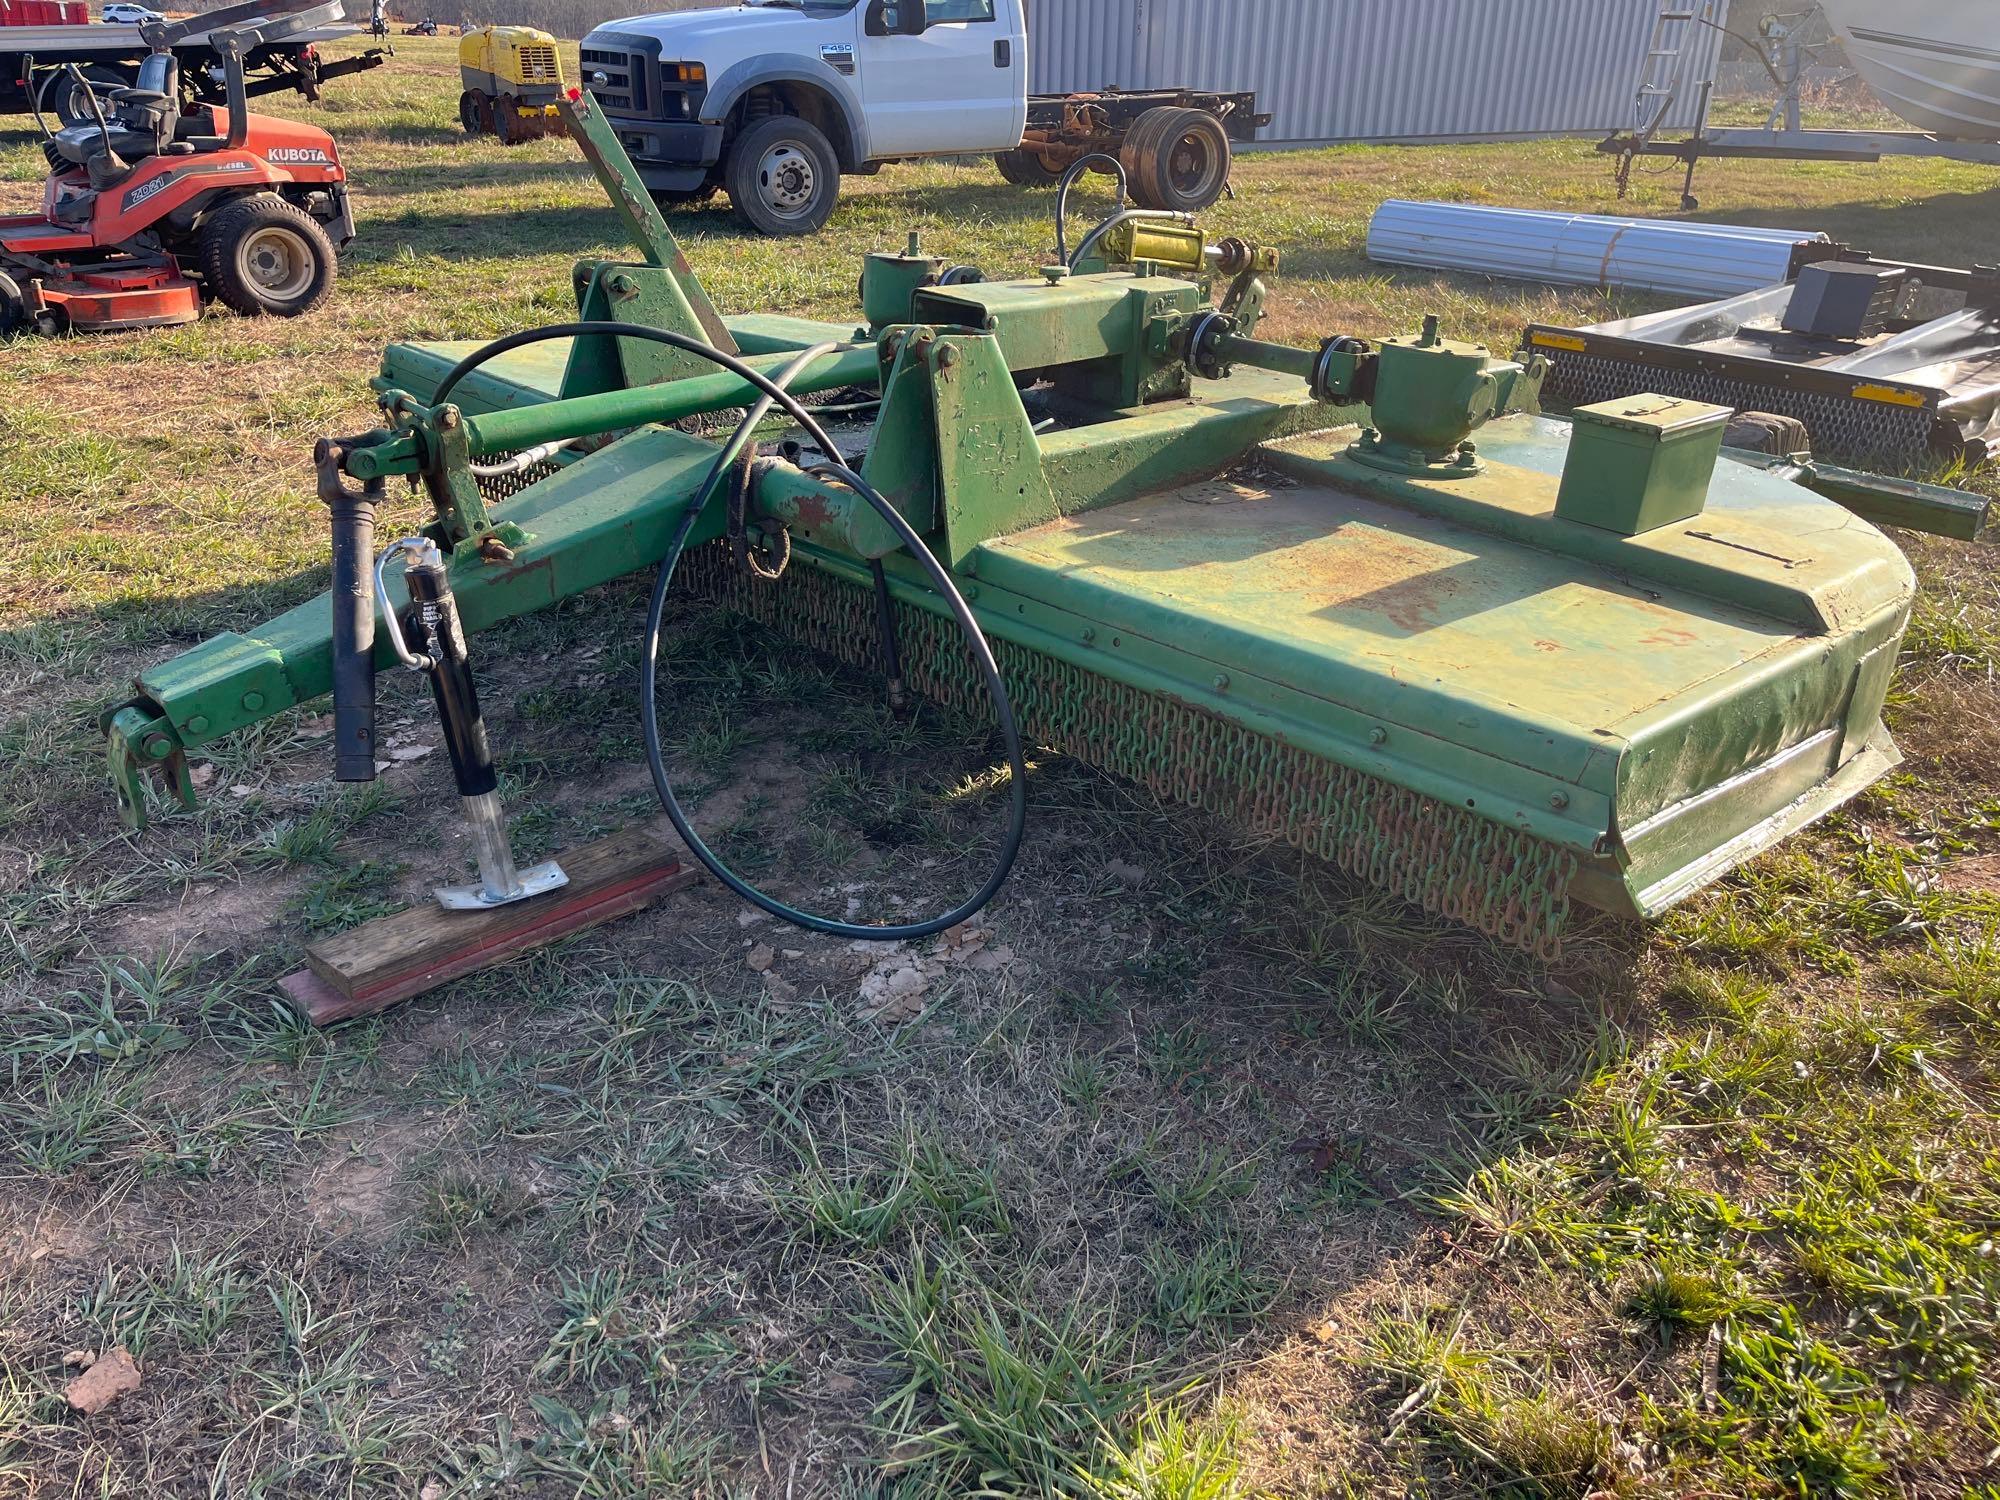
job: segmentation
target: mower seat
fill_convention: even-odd
[[[141,65],[134,87],[117,89],[108,95],[107,132],[93,120],[56,131],[51,141],[64,160],[87,167],[92,157],[106,151],[127,163],[162,153],[173,140],[180,116],[178,61],[169,53],[150,54]]]
[[[106,133],[93,122],[63,128],[53,134],[52,143],[65,161],[80,166],[86,166],[92,157],[110,152],[127,162],[158,154],[161,144],[158,132],[134,130],[114,123]]]

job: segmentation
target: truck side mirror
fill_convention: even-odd
[[[866,30],[869,35],[922,35],[928,26],[925,0],[871,0],[866,15]]]

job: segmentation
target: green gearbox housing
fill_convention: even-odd
[[[1099,257],[1014,280],[951,272],[917,245],[867,263],[863,327],[760,314],[719,319],[587,98],[564,110],[646,253],[641,263],[578,267],[580,310],[716,337],[768,372],[829,341],[793,387],[803,393],[866,385],[882,398],[859,468],[945,560],[992,644],[1026,730],[1045,744],[1304,849],[1398,896],[1547,957],[1574,904],[1650,917],[1853,796],[1898,761],[1880,715],[1915,592],[1910,565],[1863,511],[1912,521],[1963,514],[1963,500],[1903,485],[1890,497],[1847,475],[1822,498],[1799,472],[1717,459],[1712,423],[1646,433],[1537,413],[1543,362],[1515,363],[1425,332],[1381,344],[1336,336],[1309,350],[1256,339],[1271,254],[1236,242],[1208,247],[1199,267],[1103,259],[1143,241],[1191,261],[1186,236],[1101,235]],[[465,626],[473,632],[656,562],[717,447],[670,423],[748,403],[749,386],[638,340],[594,337],[531,345],[485,363],[437,407],[433,393],[471,343],[396,344],[382,360],[383,430],[347,443],[346,476],[362,483],[410,474],[427,486]],[[846,490],[778,457],[760,458],[746,480],[749,513],[790,533],[791,567],[774,583],[738,571],[718,500],[700,518],[681,576],[718,602],[851,662],[878,660],[873,563],[887,578],[906,677],[922,693],[978,711],[985,702],[944,605],[883,523]],[[112,768],[131,817],[145,816],[144,768],[178,769],[182,751],[329,691],[329,601],[322,596],[245,635],[226,635],[140,675],[137,696],[109,717]]]

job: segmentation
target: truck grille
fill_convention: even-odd
[[[586,47],[580,51],[580,81],[596,98],[607,114],[648,117],[650,105],[647,93],[648,58],[620,50]]]
[[[522,45],[518,50],[518,61],[522,82],[555,85],[560,82],[555,50],[552,45]]]

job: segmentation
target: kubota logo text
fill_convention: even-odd
[[[274,164],[291,165],[331,165],[331,160],[324,149],[316,147],[275,147],[266,152],[267,160]]]

